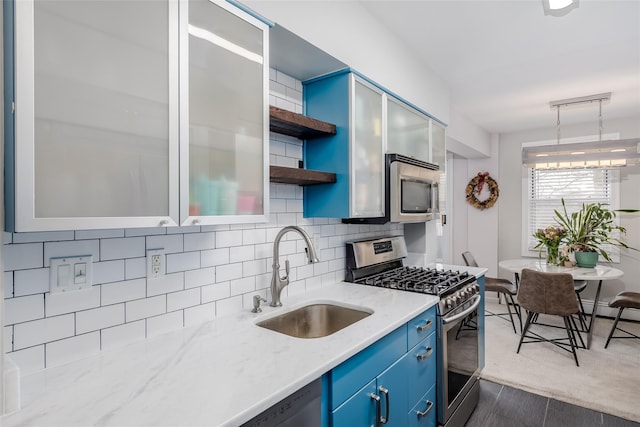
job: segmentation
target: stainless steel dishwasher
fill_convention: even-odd
[[[318,379],[290,395],[241,426],[244,427],[298,427],[302,426],[307,427],[320,427],[321,423],[321,396],[322,390],[321,379]]]

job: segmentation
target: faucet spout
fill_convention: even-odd
[[[286,273],[284,277],[280,277],[279,247],[282,239],[286,233],[291,231],[296,232],[301,235],[305,242],[306,246],[306,253],[309,263],[319,262],[315,248],[310,237],[304,230],[297,226],[286,226],[278,232],[274,240],[273,257],[271,286],[270,287],[272,299],[270,306],[274,307],[283,306],[280,299],[282,290],[289,284],[289,261],[285,260],[285,271]]]

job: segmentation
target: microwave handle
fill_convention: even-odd
[[[439,186],[440,185],[436,184],[432,186],[432,190],[433,194],[432,193],[433,199],[433,209],[434,213],[438,212],[439,210]]]

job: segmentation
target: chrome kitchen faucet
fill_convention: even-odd
[[[287,226],[278,232],[274,241],[273,256],[273,270],[270,289],[271,291],[272,300],[270,306],[275,307],[282,306],[280,298],[282,290],[289,284],[289,273],[290,269],[289,264],[289,260],[285,260],[285,276],[281,278],[279,272],[280,267],[279,260],[279,246],[282,238],[288,231],[294,231],[300,234],[305,241],[307,247],[306,251],[309,263],[318,262],[320,261],[317,257],[315,248],[308,234],[302,229],[296,226]]]

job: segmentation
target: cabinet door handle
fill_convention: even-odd
[[[369,396],[375,401],[376,409],[375,427],[378,427],[380,424],[381,415],[380,400],[380,396],[379,396],[374,393],[370,393]]]
[[[168,220],[161,220],[159,224],[161,227],[165,227],[169,225],[169,224]]]
[[[428,330],[433,326],[433,322],[430,320],[427,321],[426,320],[424,325],[416,325],[416,328],[419,333],[420,333],[424,332]]]
[[[416,410],[418,418],[422,418],[428,415],[429,413],[433,408],[433,402],[426,400],[427,407],[425,411],[421,412]]]
[[[425,347],[425,352],[416,354],[417,359],[420,361],[422,361],[428,359],[431,355],[433,351],[434,350],[430,347]]]
[[[384,417],[380,416],[379,418],[380,424],[386,424],[389,420],[390,415],[389,396],[389,390],[382,386],[379,386],[379,390],[381,394],[384,394],[385,398],[385,403],[386,409],[385,413],[386,417]]]

